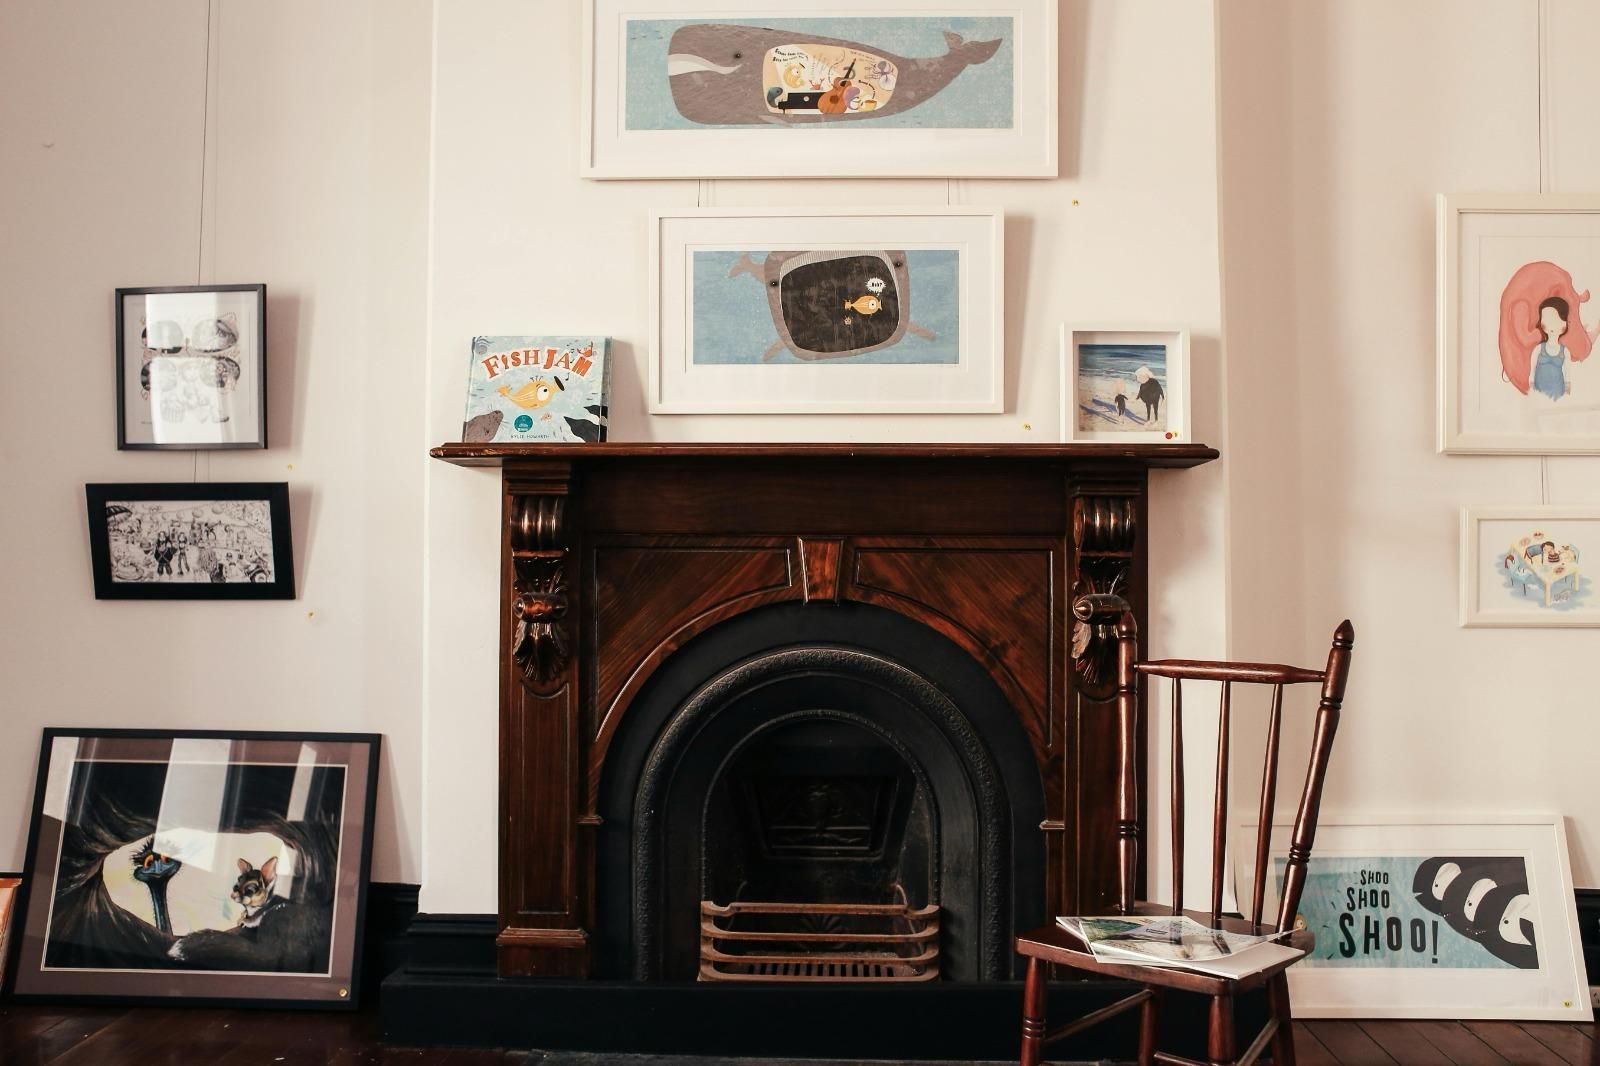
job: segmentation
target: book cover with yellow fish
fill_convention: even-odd
[[[463,441],[467,443],[548,442],[590,443],[606,440],[610,365],[609,338],[581,336],[479,336],[473,337]]]

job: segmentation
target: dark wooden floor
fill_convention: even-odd
[[[1488,1022],[1342,1021],[1305,1021],[1296,1023],[1296,1052],[1301,1066],[1428,1066],[1442,1063],[1457,1066],[1546,1066],[1600,1066],[1593,1024]]]
[[[149,1066],[200,1063],[228,1066],[396,1064],[438,1066],[538,1066],[693,1064],[697,1060],[496,1050],[420,1050],[381,1047],[376,1015],[149,1008],[63,1008],[8,1005],[0,1008],[0,1066]],[[1551,1023],[1371,1021],[1309,1021],[1296,1023],[1296,1048],[1301,1066],[1430,1066],[1437,1063],[1464,1066],[1600,1066],[1594,1026]]]

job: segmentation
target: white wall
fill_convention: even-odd
[[[1196,4],[1065,0],[1062,30],[1062,180],[1039,182],[583,182],[576,178],[578,5],[488,0],[315,3],[14,1],[0,8],[0,481],[0,585],[7,593],[0,670],[0,869],[20,865],[38,729],[47,724],[363,729],[387,735],[375,876],[423,881],[429,911],[494,909],[497,478],[423,458],[459,430],[466,340],[477,331],[597,331],[621,341],[613,424],[617,439],[1055,439],[1057,322],[1175,320],[1195,331],[1197,435],[1224,449],[1227,464],[1155,476],[1153,652],[1319,661],[1340,617],[1357,623],[1355,673],[1325,806],[1328,816],[1544,808],[1569,814],[1578,883],[1600,884],[1600,827],[1588,762],[1600,739],[1593,698],[1563,669],[1507,669],[1505,662],[1582,662],[1591,634],[1456,628],[1456,514],[1461,503],[1591,502],[1600,495],[1600,460],[1438,456],[1433,453],[1433,193],[1540,188],[1542,83],[1545,187],[1594,190],[1600,155],[1589,106],[1600,11],[1584,0]],[[990,203],[1008,211],[1007,414],[957,418],[653,418],[643,408],[647,210],[696,203]],[[112,429],[111,289],[198,280],[267,282],[271,296],[273,448],[265,453],[119,454]],[[81,490],[87,480],[287,479],[293,485],[300,599],[281,605],[93,602]],[[529,41],[571,43],[543,50],[537,85],[526,74]]]
[[[0,869],[21,867],[40,728],[49,725],[378,731],[386,735],[373,876],[416,880],[420,786],[420,566],[422,469],[417,436],[422,404],[430,10],[425,0],[252,4],[246,0],[12,1],[0,8],[0,230],[0,499],[0,587],[5,589],[5,625],[0,647]],[[269,296],[270,449],[264,452],[138,453],[115,450],[112,308],[114,287],[265,281]],[[92,596],[83,495],[85,481],[290,481],[299,598],[283,603],[96,602]]]
[[[577,178],[579,5],[457,0],[437,7],[427,442],[455,440],[460,431],[468,341],[476,333],[597,332],[620,341],[612,410],[614,440],[1057,440],[1058,428],[1057,326],[1065,321],[1185,323],[1194,331],[1197,436],[1224,447],[1221,411],[1213,13],[1211,3],[1147,4],[1068,0],[1061,25],[1063,179],[1051,181],[586,182]],[[643,399],[647,337],[647,212],[655,206],[800,204],[945,204],[950,202],[1003,207],[1007,221],[1007,414],[957,417],[649,417]],[[494,910],[498,482],[495,472],[434,465],[427,472],[424,910]],[[1200,470],[1156,475],[1152,570],[1161,584],[1152,604],[1152,645],[1158,653],[1221,654],[1225,603],[1221,463]],[[530,42],[540,42],[537,80],[530,78]]]
[[[1236,651],[1320,662],[1333,626],[1348,615],[1358,631],[1353,677],[1323,807],[1324,819],[1391,814],[1460,819],[1484,811],[1552,811],[1567,814],[1576,883],[1600,885],[1600,827],[1593,764],[1600,740],[1595,691],[1579,674],[1597,647],[1593,631],[1463,630],[1456,625],[1459,509],[1464,504],[1592,503],[1600,496],[1600,459],[1443,456],[1434,453],[1434,195],[1439,192],[1540,191],[1542,81],[1545,188],[1572,193],[1600,188],[1600,142],[1594,117],[1594,44],[1600,37],[1600,9],[1586,0],[1285,4],[1272,0],[1232,0],[1219,6],[1225,315],[1229,342],[1231,615]]]

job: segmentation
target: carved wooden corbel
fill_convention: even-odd
[[[1136,498],[1132,496],[1087,495],[1074,498],[1073,535],[1077,557],[1076,576],[1072,592],[1074,614],[1071,652],[1080,694],[1101,702],[1111,700],[1116,694],[1116,645],[1114,630],[1117,612],[1105,609],[1108,603],[1119,603],[1127,595],[1137,538]]]
[[[512,620],[511,652],[526,681],[535,687],[544,685],[564,672],[571,655],[567,566],[569,553],[565,541],[565,495],[524,495],[513,498],[510,531],[511,555],[515,574],[511,600]]]

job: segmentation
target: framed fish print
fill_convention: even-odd
[[[1108,441],[1130,443],[1176,443],[1194,440],[1190,424],[1189,334],[1182,329],[1144,330],[1072,328],[1061,327],[1062,394],[1061,441]]]
[[[1462,510],[1460,623],[1467,627],[1600,627],[1600,595],[1596,595],[1596,576],[1600,574],[1600,507],[1516,506],[1466,508]]]
[[[86,500],[96,599],[294,599],[295,589],[287,483],[87,484]]]
[[[1593,354],[1600,331],[1599,311],[1589,303],[1593,287],[1600,286],[1600,195],[1496,194],[1438,197],[1438,450],[1445,453],[1600,454],[1600,359]]]
[[[652,215],[652,334],[648,402],[652,413],[977,413],[1003,410],[1003,217],[996,211],[966,208],[864,210],[790,208],[765,210],[690,209]]]
[[[369,873],[380,737],[362,734],[47,729],[42,742],[18,925],[13,937],[11,990],[20,998],[209,1002],[236,1005],[354,1008],[359,1001],[359,954]]]
[[[267,425],[265,285],[237,285],[117,289],[115,306],[118,449],[246,449],[267,447]]]
[[[1420,1018],[1589,1021],[1591,1013],[1564,822],[1560,817],[1544,815],[1443,824],[1386,820],[1319,825],[1295,924],[1314,936],[1311,952],[1287,972],[1296,1017]],[[1293,826],[1273,826],[1266,912],[1275,914]],[[1255,839],[1256,826],[1248,825],[1243,839]]]
[[[1008,0],[990,5],[888,0],[865,7],[803,7],[781,0],[744,0],[734,8],[675,0],[584,0],[582,175],[593,178],[1057,177],[1057,0]]]

